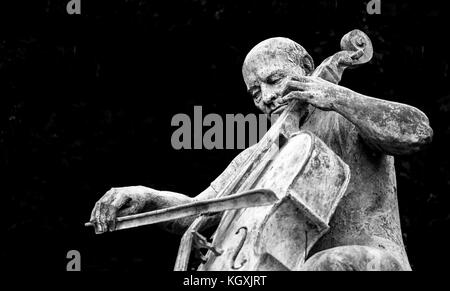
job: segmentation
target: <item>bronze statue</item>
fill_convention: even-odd
[[[192,246],[198,249],[209,249],[199,270],[411,270],[402,239],[397,199],[394,155],[408,154],[419,150],[431,141],[433,133],[425,114],[411,106],[362,95],[338,84],[344,68],[368,62],[372,55],[372,47],[367,35],[355,29],[342,38],[341,45],[342,51],[327,59],[316,70],[311,57],[302,46],[287,38],[272,38],[259,43],[248,54],[242,67],[243,78],[256,106],[269,117],[281,114],[277,121],[259,143],[243,151],[208,188],[194,198],[181,194],[138,186],[111,189],[96,203],[90,219],[97,233],[115,230],[122,217],[129,227],[158,222],[167,230],[178,233],[188,230],[183,237],[175,269],[185,271]],[[211,244],[198,232],[207,227],[218,226]],[[273,151],[274,143],[281,136],[280,151]]]

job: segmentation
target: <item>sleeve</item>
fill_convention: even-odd
[[[256,145],[256,144],[244,150],[237,156],[233,159],[233,160],[227,167],[210,185],[213,190],[218,194],[225,186],[226,184],[233,176],[243,164],[252,153]]]

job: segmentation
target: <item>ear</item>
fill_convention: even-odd
[[[312,57],[308,54],[306,54],[302,59],[302,66],[305,70],[305,72],[307,75],[311,75],[315,69],[314,64]]]

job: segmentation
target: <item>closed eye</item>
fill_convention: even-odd
[[[252,97],[254,100],[258,102],[261,97],[261,89],[260,91],[259,87],[255,86],[251,88],[248,91],[248,92]]]
[[[279,74],[276,74],[269,76],[266,80],[267,83],[272,85],[275,84],[279,83],[284,77],[283,75]]]
[[[260,90],[256,90],[252,92],[251,95],[256,102],[260,102],[259,101],[261,98],[261,92]]]

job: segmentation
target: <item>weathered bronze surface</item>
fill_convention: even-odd
[[[245,270],[410,270],[401,232],[393,156],[416,152],[431,142],[433,133],[426,115],[418,109],[407,105],[371,97],[355,92],[338,84],[345,68],[370,61],[373,51],[369,38],[356,29],[342,38],[341,51],[327,59],[316,69],[311,57],[302,46],[287,38],[271,38],[256,45],[246,57],[242,70],[244,80],[256,106],[270,117],[282,112],[281,116],[259,143],[243,151],[207,189],[193,199],[182,194],[139,186],[110,189],[95,205],[91,218],[97,233],[115,230],[116,217],[201,201],[259,187],[267,187],[275,192],[279,200],[273,205],[237,210],[225,211],[225,215],[195,217],[189,216],[159,224],[167,230],[178,233],[188,230],[183,237],[175,270],[186,269],[192,245],[210,250],[199,269]],[[204,228],[216,225],[221,220],[212,243],[208,243],[198,232]],[[279,135],[286,139],[280,150],[274,146]],[[316,150],[316,156],[327,157],[314,164],[312,147]]]

